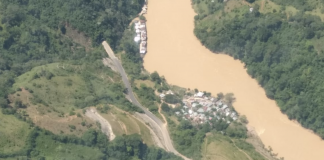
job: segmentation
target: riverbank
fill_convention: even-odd
[[[239,113],[247,116],[250,126],[254,127],[258,135],[266,146],[271,146],[275,153],[279,153],[279,157],[283,157],[287,160],[324,159],[324,154],[321,150],[324,146],[324,142],[316,135],[310,132],[294,122],[289,120],[286,115],[282,114],[274,101],[267,98],[264,90],[260,87],[256,81],[249,76],[241,62],[223,54],[214,54],[200,44],[193,32],[194,28],[194,19],[195,14],[189,0],[180,0],[176,1],[168,0],[161,1],[155,0],[151,0],[149,4],[150,11],[146,14],[148,34],[150,34],[148,49],[149,54],[144,57],[144,68],[150,72],[157,71],[166,78],[169,83],[187,88],[197,88],[208,91],[215,95],[219,92],[234,93],[236,97],[235,108]]]

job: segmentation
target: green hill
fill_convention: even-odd
[[[121,78],[109,68],[104,66],[101,59],[107,56],[100,43],[105,39],[115,49],[119,46],[125,30],[141,10],[145,0],[135,0],[131,1],[119,0],[0,0],[0,106],[1,110],[0,117],[0,159],[90,159],[168,159],[176,160],[180,158],[157,148],[149,147],[143,143],[141,136],[132,133],[138,133],[146,136],[144,142],[154,143],[150,140],[149,131],[144,124],[138,122],[139,131],[128,130],[130,135],[126,136],[120,133],[114,141],[108,142],[107,136],[98,131],[100,126],[83,115],[84,107],[111,105],[129,112],[141,111],[125,98],[125,90],[121,82]],[[125,123],[133,119],[120,116]]]
[[[250,4],[244,1],[232,0],[226,2],[220,1],[211,2],[207,1],[194,0],[194,5],[198,14],[195,18],[195,34],[205,46],[214,52],[219,52],[223,51],[237,59],[239,59],[245,63],[249,74],[256,79],[265,90],[268,97],[275,100],[282,111],[288,115],[290,119],[296,119],[305,127],[311,129],[324,138],[324,121],[323,117],[324,113],[323,89],[324,85],[324,76],[322,71],[324,64],[323,60],[324,56],[324,51],[322,46],[324,31],[324,24],[319,16],[322,17],[324,12],[317,12],[324,9],[321,1],[310,0],[306,1],[293,0],[287,1],[271,0],[260,0]],[[252,13],[249,8],[253,8]]]

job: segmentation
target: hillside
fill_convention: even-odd
[[[224,52],[245,63],[248,73],[258,81],[261,86],[265,89],[268,97],[275,100],[279,106],[282,112],[286,113],[290,119],[296,119],[305,127],[311,129],[324,138],[323,97],[324,76],[322,71],[323,65],[323,55],[324,51],[321,44],[323,40],[324,25],[321,19],[323,16],[323,6],[321,1],[316,1],[310,0],[306,1],[290,0],[292,1],[249,0],[251,3],[239,0],[230,0],[226,2],[220,1],[210,2],[193,0],[195,10],[198,14],[195,18],[195,34],[205,46],[214,52]],[[252,12],[249,8],[253,8]]]
[[[103,40],[108,41],[115,49],[120,45],[125,29],[129,27],[130,21],[138,15],[145,0],[126,1],[116,0],[74,0],[70,1],[58,0],[47,0],[43,1],[33,0],[0,0],[0,106],[1,110],[0,117],[0,143],[0,159],[167,159],[178,160],[176,156],[155,147],[147,125],[129,116],[124,115],[124,111],[131,113],[135,111],[143,112],[126,99],[124,86],[122,85],[120,76],[104,65],[102,59],[108,56],[100,45]],[[107,136],[100,132],[100,124],[88,118],[85,114],[87,107],[96,107],[105,118],[113,124],[113,130],[117,136],[113,141],[108,142]]]

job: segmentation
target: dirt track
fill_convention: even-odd
[[[101,124],[101,128],[102,132],[106,134],[109,138],[110,142],[111,141],[117,136],[115,136],[111,127],[110,123],[99,114],[97,113],[96,109],[93,108],[87,109],[86,113],[84,114],[91,119],[100,123]]]

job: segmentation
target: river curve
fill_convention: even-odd
[[[286,115],[282,114],[274,101],[267,98],[263,89],[259,86],[257,82],[248,75],[243,65],[239,60],[235,60],[231,57],[223,54],[214,54],[204,47],[195,36],[193,32],[194,26],[194,12],[192,8],[190,0],[150,0],[148,4],[147,24],[148,36],[148,52],[144,59],[144,68],[150,72],[158,71],[160,75],[164,75],[169,83],[192,89],[196,88],[210,92],[215,95],[219,92],[227,93],[233,92],[237,100],[234,104],[236,110],[241,114],[246,115],[249,121],[249,126],[253,127],[256,131],[265,145],[273,148],[274,152],[286,158],[284,160],[320,160],[324,159],[324,143],[319,137],[308,130],[303,128],[297,123],[289,120]]]

